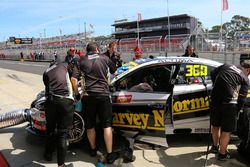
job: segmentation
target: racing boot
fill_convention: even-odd
[[[106,161],[108,164],[112,164],[119,156],[120,155],[116,152],[110,152],[112,153],[108,153],[106,159]]]
[[[219,147],[220,146],[216,146],[212,145],[211,150],[210,148],[209,153],[214,153],[214,154],[218,153]]]
[[[230,153],[228,151],[224,154],[218,153],[218,155],[217,159],[221,161],[226,161],[226,160],[231,158]]]
[[[130,148],[128,149],[126,149],[123,155],[123,163],[125,163],[134,162],[136,158],[133,154],[133,150]]]
[[[90,148],[89,152],[91,157],[93,157],[97,156],[97,148],[93,149]]]

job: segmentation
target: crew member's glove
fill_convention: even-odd
[[[78,93],[75,97],[78,102],[81,98],[81,95],[79,94]]]

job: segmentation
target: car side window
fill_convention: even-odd
[[[130,74],[127,75],[121,79],[117,81],[116,85],[115,86],[117,91],[126,90],[126,91],[137,92],[148,92],[146,93],[153,92],[169,92],[170,85],[171,69],[171,65],[167,65],[169,66],[158,66],[142,68],[135,71]]]
[[[190,64],[184,63],[186,64],[181,64],[179,72],[177,76],[176,82],[175,85],[190,84],[197,84],[202,83],[202,78],[203,76],[206,82],[207,83],[213,82],[211,80],[211,71],[215,69],[215,67],[207,65],[201,64]]]

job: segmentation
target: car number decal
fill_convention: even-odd
[[[250,88],[248,91],[247,98],[250,98]]]
[[[208,67],[205,65],[186,65],[186,77],[196,77],[203,76],[207,76],[208,72]]]

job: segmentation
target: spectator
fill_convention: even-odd
[[[168,57],[168,54],[166,50],[165,55],[165,57]]]
[[[20,52],[20,57],[22,62],[24,59],[24,57],[23,52]]]
[[[81,50],[79,50],[79,56],[80,58],[84,56],[85,53]]]
[[[137,60],[141,58],[141,49],[138,47],[137,46],[134,50],[135,58],[134,56],[133,61]]]
[[[75,50],[72,46],[67,52],[67,54],[65,58],[65,63],[66,61],[69,65],[69,69],[68,67],[69,74],[71,78],[71,82],[75,84],[72,85],[77,85],[72,88],[77,89],[78,89],[77,84],[78,86],[78,80],[80,77],[79,73],[80,69],[80,58],[76,53],[75,55]],[[75,76],[71,77],[73,73],[77,73],[77,76]],[[75,91],[77,91],[76,89]]]
[[[57,61],[58,57],[56,49],[54,52],[54,61],[57,62],[58,60]]]
[[[31,50],[30,55],[31,60],[34,60],[34,55],[32,51]]]
[[[43,52],[41,52],[41,60],[44,60],[45,58],[45,53]]]
[[[42,58],[42,54],[41,50],[38,54],[38,59],[41,60]]]
[[[67,52],[67,54],[65,58],[65,62],[70,63],[71,61],[75,56],[75,48],[71,47]]]
[[[116,67],[120,67],[122,62],[121,57],[120,59],[120,55],[117,51],[117,46],[116,42],[111,42],[110,44],[109,42],[108,48],[106,52],[104,54],[110,58],[116,66]]]
[[[35,60],[39,59],[38,58],[38,55],[36,51],[34,53]]]
[[[83,96],[84,110],[86,117],[86,123],[87,135],[90,145],[90,156],[97,156],[96,135],[95,129],[96,121],[96,116],[98,115],[102,127],[104,132],[104,139],[106,147],[107,153],[107,159],[106,157],[108,163],[113,163],[117,157],[116,153],[112,152],[112,146],[113,138],[111,124],[112,126],[112,109],[109,88],[107,75],[109,71],[112,75],[116,71],[115,64],[105,55],[100,55],[99,50],[97,44],[93,43],[89,43],[86,48],[87,54],[81,59],[80,66],[81,70],[85,77],[85,87],[86,95]]]
[[[186,47],[185,54],[181,56],[186,57],[197,57],[198,59],[198,55],[196,55],[192,46],[190,45],[189,45]]]
[[[235,67],[237,66],[225,64],[215,69],[211,74],[212,79],[214,86],[211,93],[211,117],[212,131],[213,145],[210,151],[213,153],[218,153],[218,160],[225,160],[230,158],[230,154],[227,150],[228,143],[229,143],[231,131],[232,132],[236,130],[236,122],[238,111],[242,108],[244,99],[247,95],[249,83],[248,76],[250,72],[250,60],[246,60],[242,62],[240,67]]]
[[[121,58],[121,54],[117,54],[117,60],[116,67],[118,68],[122,66],[123,64],[123,60]]]

